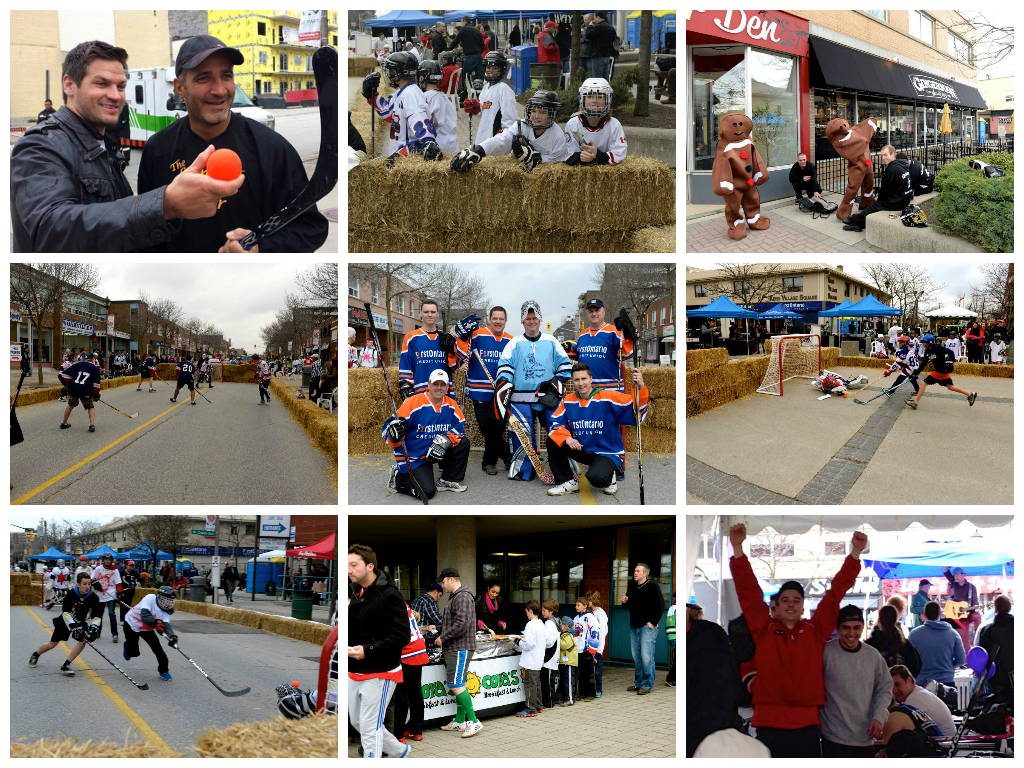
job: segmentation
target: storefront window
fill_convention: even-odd
[[[561,610],[583,592],[583,551],[582,547],[577,550],[578,554],[563,558],[550,558],[546,556],[543,564],[544,572],[542,581],[543,585],[543,598],[557,600]]]
[[[746,114],[746,66],[744,46],[716,46],[712,47],[695,47],[692,54],[693,66],[692,100],[693,110],[694,170],[710,171],[713,165],[719,132],[718,121],[720,116],[734,112]]]
[[[674,529],[672,523],[659,523],[648,525],[626,526],[617,529],[616,548],[612,571],[614,593],[608,602],[613,605],[620,605],[620,596],[626,594],[627,586],[633,578],[633,569],[637,563],[645,563],[650,569],[649,579],[660,585],[666,606],[670,605],[673,586],[673,573],[672,566]]]
[[[904,149],[912,148],[914,144],[913,103],[892,101],[890,105],[890,142],[897,151]]]
[[[948,142],[958,142],[962,133],[962,118],[963,114],[962,110],[956,109],[950,109],[950,120],[951,132],[948,137],[943,138]]]
[[[940,126],[941,113],[941,109],[937,110],[934,106],[927,108],[928,144],[936,144],[939,140],[939,135],[938,130]]]
[[[926,123],[926,108],[920,105],[916,107],[916,129],[915,146],[924,146],[926,142],[928,133]]]
[[[876,121],[877,129],[870,140],[870,152],[877,152],[888,143],[888,131],[889,127],[887,114],[888,106],[885,99],[875,99],[863,96],[859,96],[857,100],[858,117],[856,122],[862,122],[870,117]]]
[[[524,604],[531,599],[540,600],[541,560],[539,551],[519,551],[508,553],[509,569],[509,603]]]
[[[480,579],[477,585],[479,591],[483,589],[485,585],[492,581],[496,581],[504,587],[504,553],[497,552],[495,553],[488,553],[481,558],[480,569]]]
[[[401,565],[394,565],[391,574],[395,585],[407,602],[414,600],[419,594],[418,590],[420,583],[419,579],[420,567],[418,564],[405,564]]]
[[[814,118],[814,155],[812,159],[815,163],[820,160],[839,157],[825,136],[825,129],[830,120],[839,117],[854,121],[853,110],[854,103],[852,94],[831,90],[815,90],[813,98]]]
[[[750,62],[752,118],[754,125],[752,137],[756,146],[769,169],[782,166],[788,168],[795,162],[799,149],[799,126],[796,114],[797,72],[797,58],[763,50],[750,50]]]

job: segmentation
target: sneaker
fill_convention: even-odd
[[[525,710],[524,709],[523,711],[517,712],[516,715],[518,717],[536,717],[538,713]]]
[[[397,479],[398,467],[397,463],[391,466],[388,484],[387,488],[390,493],[396,493],[398,492],[396,480]]]
[[[70,668],[70,662],[66,661],[61,665],[60,670],[61,674],[68,676],[75,676],[75,672]]]
[[[119,641],[118,637],[116,634],[112,636],[112,642],[116,645]]]
[[[462,723],[458,723],[454,719],[446,725],[440,727],[440,730],[445,731],[464,731],[466,727],[466,720]]]
[[[909,405],[912,409],[916,410],[918,406],[918,405],[914,400],[913,398],[909,398],[905,401],[907,405]]]
[[[635,692],[641,689],[636,685],[632,685],[625,689],[629,692]]]
[[[556,496],[565,495],[571,493],[578,493],[579,489],[579,485],[577,480],[573,479],[548,489],[547,494],[550,496]]]
[[[616,479],[613,479],[610,485],[603,489],[604,494],[609,495],[614,495],[617,491],[617,484]]]
[[[63,423],[62,422],[59,426],[60,429],[67,429],[71,427],[71,425]]]
[[[489,475],[497,475],[498,473],[497,469],[495,465],[482,465],[482,471]]]
[[[480,732],[483,728],[483,724],[480,722],[466,721],[466,727],[461,735],[461,738],[469,738]]]
[[[167,681],[172,681],[172,678],[169,672],[164,672],[166,673],[160,673],[159,676],[162,680]]]
[[[600,692],[600,691],[596,693],[596,698],[602,698],[603,694],[603,692]]]
[[[39,653],[35,652],[34,651],[30,658],[28,665],[31,668],[36,668],[39,657]]]
[[[439,479],[436,484],[437,491],[463,492],[467,490],[467,487],[455,481],[450,481],[443,479]]]
[[[973,405],[976,400],[977,396],[977,392],[972,392],[968,397],[968,402],[970,406],[974,406]]]
[[[580,700],[587,702],[593,702],[597,699],[594,697],[586,697]]]
[[[411,734],[406,737],[406,738],[413,741],[421,741],[424,739],[423,738],[422,734]]]
[[[95,425],[90,425],[88,431],[91,432],[95,432],[96,430]]]
[[[405,749],[400,755],[396,756],[400,758],[404,758],[408,757],[411,751],[411,747],[409,745],[405,745]]]

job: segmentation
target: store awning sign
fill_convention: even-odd
[[[910,75],[909,78],[915,93],[919,96],[956,102],[958,105],[961,101],[955,89],[950,84],[931,77],[919,75]]]
[[[808,56],[810,35],[806,20],[778,11],[754,10],[723,10],[719,11],[691,11],[687,20],[687,32],[699,33],[734,40],[741,43],[802,56]]]

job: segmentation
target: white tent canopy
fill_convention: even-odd
[[[943,318],[974,318],[978,317],[978,313],[968,310],[964,308],[952,305],[949,305],[924,313],[926,317]]]

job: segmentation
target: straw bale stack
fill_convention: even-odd
[[[332,460],[336,466],[338,458],[338,443],[339,417],[328,412],[306,398],[299,399],[294,396],[291,386],[276,378],[271,378],[270,389],[309,436],[314,446]]]
[[[646,227],[633,232],[631,238],[631,246],[628,252],[637,253],[678,253],[676,227],[673,223],[672,225]]]
[[[712,349],[707,349],[687,350],[685,355],[686,359],[686,369],[687,371],[704,369],[726,364],[729,358],[728,351],[723,347],[719,347]]]
[[[10,758],[28,758],[81,759],[85,761],[108,758],[119,759],[164,758],[184,758],[189,756],[182,753],[171,752],[148,741],[141,740],[130,743],[126,740],[124,745],[107,742],[88,740],[83,742],[79,737],[69,738],[46,738],[28,742],[23,737],[10,743]]]
[[[247,364],[226,365],[222,366],[223,370],[223,379],[225,383],[241,383],[256,384],[255,376],[256,364],[249,363]]]
[[[348,78],[363,78],[377,66],[376,57],[372,56],[352,56],[348,57]]]
[[[195,749],[198,756],[205,758],[304,758],[337,758],[339,743],[338,733],[339,719],[335,715],[317,714],[297,721],[278,717],[268,721],[240,723],[223,728],[208,728],[197,738]]]

